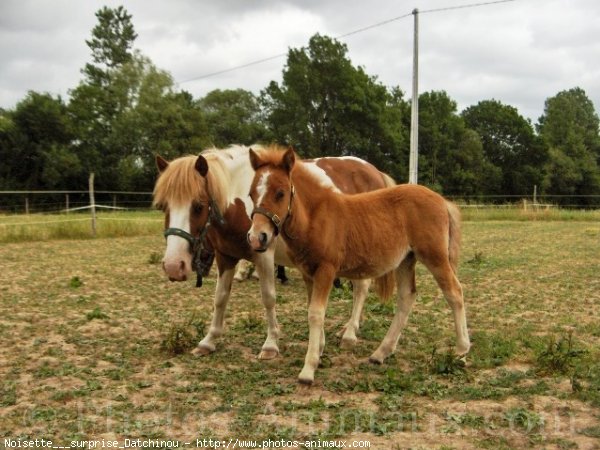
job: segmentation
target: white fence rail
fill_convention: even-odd
[[[90,208],[91,206],[89,195],[89,191],[77,190],[54,190],[50,191],[34,190],[2,190],[0,194],[0,213],[27,214],[37,212],[67,213]],[[94,203],[96,208],[111,209],[145,209],[151,207],[152,192],[127,191],[95,190],[96,199]]]
[[[92,208],[88,190],[0,190],[0,214],[25,214],[42,212],[51,213],[68,213]],[[554,208],[569,209],[600,209],[600,195],[538,195],[536,199],[530,195],[497,195],[475,196],[450,196],[448,198],[454,201],[462,208],[493,208],[550,209]],[[148,191],[126,191],[98,190],[94,192],[96,199],[94,203],[95,208],[121,210],[127,209],[131,210],[151,208],[152,192]]]

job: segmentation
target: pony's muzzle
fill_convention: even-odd
[[[247,240],[252,250],[259,252],[263,252],[267,250],[268,242],[269,238],[267,232],[263,232],[253,233],[251,229],[247,235]]]
[[[187,277],[186,263],[182,260],[176,261],[178,260],[172,261],[174,260],[164,261],[163,259],[163,269],[167,276],[170,281],[186,281]]]

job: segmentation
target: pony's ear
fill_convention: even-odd
[[[155,157],[156,166],[161,173],[168,167],[169,163],[164,158],[157,154]]]
[[[250,147],[249,152],[250,162],[252,167],[255,171],[263,165],[264,165],[264,163],[261,159],[259,155],[251,148]]]
[[[286,151],[283,156],[282,163],[282,167],[289,173],[291,173],[295,163],[296,157],[295,158],[295,153],[292,147],[289,147]]]
[[[206,177],[207,174],[209,169],[207,161],[204,156],[200,155],[199,155],[195,163],[195,169],[199,172],[201,176]]]

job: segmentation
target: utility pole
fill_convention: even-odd
[[[418,13],[418,9],[416,8],[411,12],[414,16],[414,27],[413,50],[413,69],[412,92],[411,117],[410,149],[409,164],[409,183],[416,184],[418,183],[418,94]]]

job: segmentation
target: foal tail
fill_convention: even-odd
[[[374,280],[374,288],[375,292],[379,298],[385,301],[389,299],[393,296],[396,284],[396,277],[395,270],[393,270],[375,279]]]
[[[449,259],[450,263],[455,273],[457,273],[459,256],[461,243],[461,236],[460,211],[454,203],[448,201],[446,202],[449,218],[449,245],[448,243]]]

